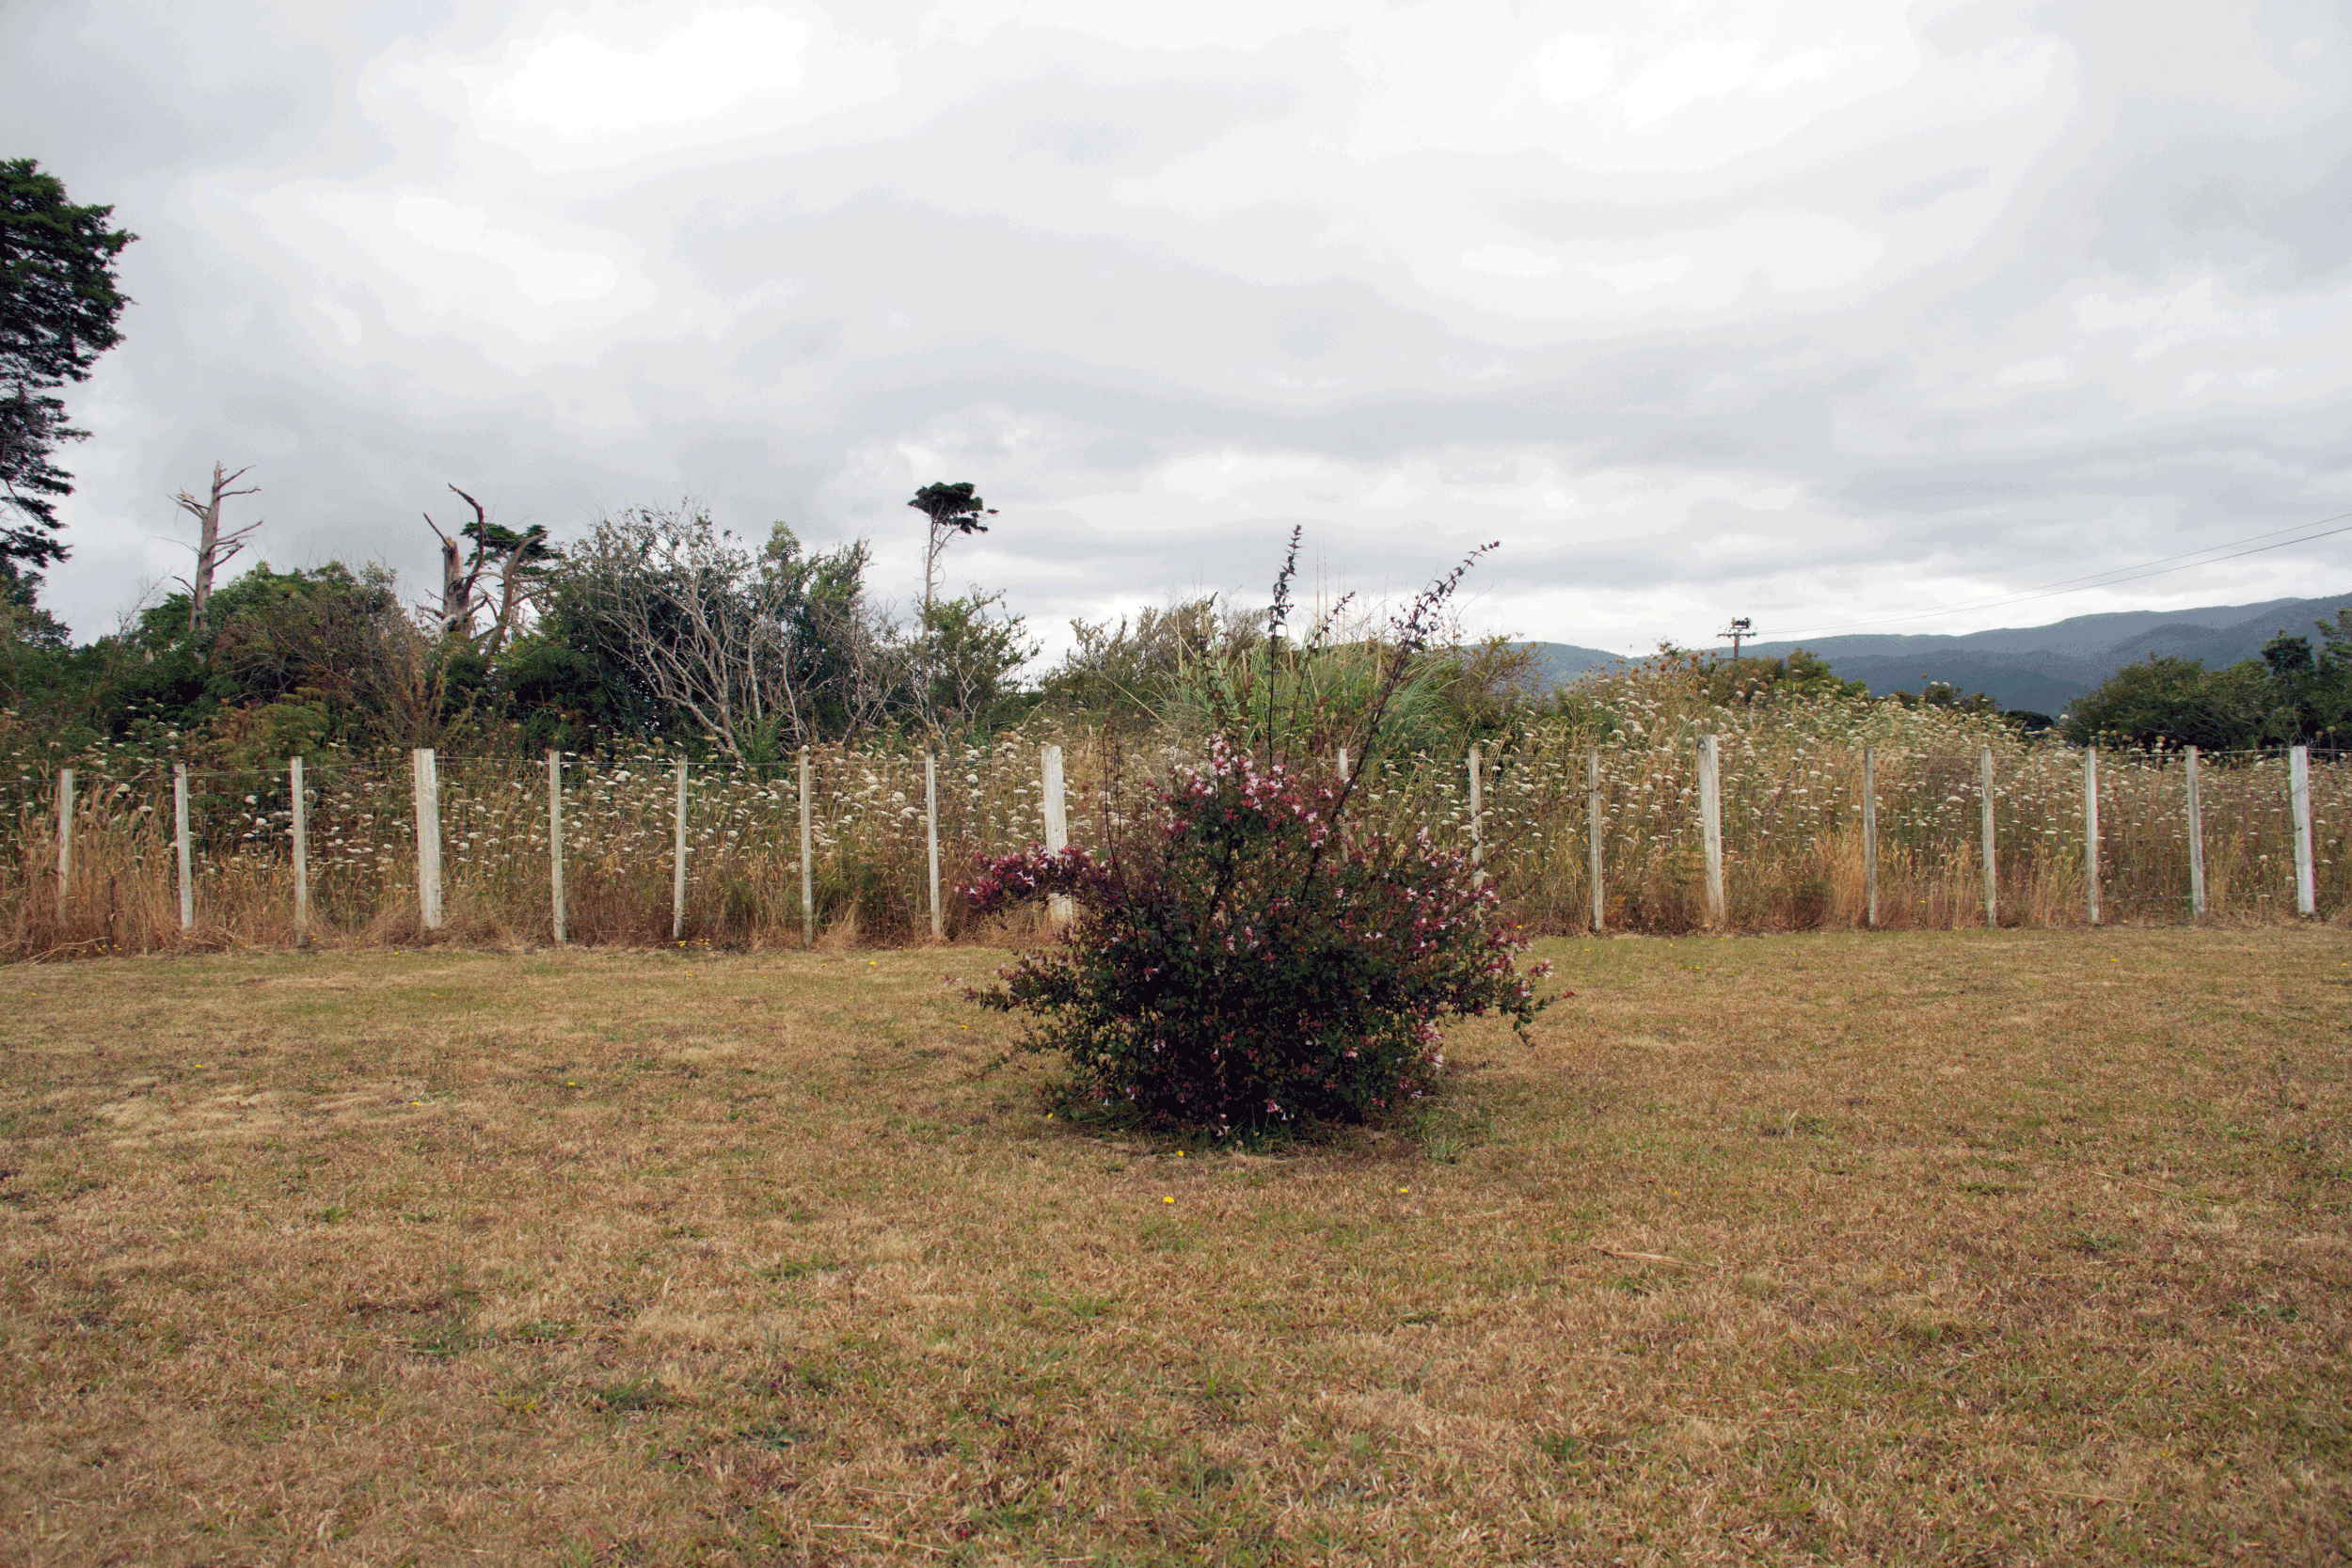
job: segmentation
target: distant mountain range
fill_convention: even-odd
[[[1538,657],[1534,671],[1535,679],[1544,687],[1565,684],[1592,670],[1633,661],[1631,656],[1562,643],[1537,642],[1524,645],[1534,647]]]
[[[2121,668],[2154,655],[2192,657],[2214,669],[2259,656],[2261,645],[2280,630],[2312,637],[2313,621],[2333,620],[2339,607],[2352,606],[2352,591],[2324,597],[2162,611],[2131,611],[2074,617],[2043,626],[1990,630],[1960,637],[1874,635],[1831,637],[1804,642],[1758,642],[1743,650],[1759,657],[1783,657],[1800,645],[1827,660],[1841,678],[1864,681],[1875,694],[1917,689],[1926,682],[1944,682],[1968,692],[1984,691],[2005,707],[2057,715]],[[1621,661],[1625,657],[1566,643],[1537,643],[1541,674],[1554,683]]]

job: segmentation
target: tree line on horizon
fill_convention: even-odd
[[[139,606],[117,631],[78,646],[38,601],[45,570],[69,556],[56,506],[73,488],[57,452],[87,433],[69,426],[60,392],[120,341],[118,259],[137,235],[110,226],[111,207],[72,204],[59,180],[24,158],[0,161],[0,691],[15,721],[64,748],[173,737],[251,761],[332,747],[454,746],[583,751],[651,741],[756,767],[806,743],[891,733],[987,732],[1041,713],[1090,724],[1247,733],[1263,689],[1311,699],[1263,710],[1340,716],[1390,673],[1372,624],[1302,648],[1259,610],[1203,595],[1111,624],[1074,622],[1072,652],[1039,678],[1023,676],[1041,646],[998,592],[941,593],[943,551],[993,516],[969,482],[927,484],[907,503],[928,519],[923,598],[905,621],[874,598],[866,540],[813,551],[782,521],[760,541],[739,540],[691,501],[611,512],[570,546],[494,522],[473,495],[451,485],[472,517],[452,531],[426,515],[442,558],[437,596],[405,605],[389,570],[374,564],[223,575],[259,529],[225,515],[247,471],[215,465],[206,490],[173,498],[194,522],[193,566],[181,590]],[[2232,749],[2352,739],[2352,606],[2309,637],[2280,631],[2255,659],[2211,671],[2195,659],[2158,656],[2120,671],[2057,721],[2070,742]],[[1458,634],[1414,651],[1394,720],[1398,746],[1433,751],[1492,736],[1544,714],[1610,723],[1573,689],[1545,689],[1532,646]],[[1715,702],[1871,700],[1816,655],[1724,659],[1661,646],[1660,667],[1685,672]],[[1995,714],[1992,699],[1934,684],[1880,700]],[[2013,714],[2018,728],[2050,728],[2045,715]]]
[[[662,745],[729,765],[772,766],[804,744],[886,736],[988,734],[1036,718],[1116,730],[1250,734],[1270,684],[1285,693],[1280,711],[1322,716],[1330,733],[1285,738],[1329,749],[1383,673],[1384,643],[1369,626],[1307,648],[1271,633],[1263,610],[1204,594],[1112,622],[1076,621],[1067,655],[1032,674],[1040,644],[1000,592],[931,593],[902,617],[873,596],[867,541],[813,550],[781,521],[758,543],[735,537],[691,502],[613,511],[568,545],[496,524],[467,497],[472,519],[446,531],[438,594],[410,604],[387,567],[340,563],[279,572],[264,562],[217,585],[209,571],[137,610],[115,631],[76,646],[47,618],[11,617],[0,654],[0,694],[17,723],[70,751],[95,744],[164,742],[245,766],[334,747],[358,752],[421,746],[513,753]],[[2338,746],[2352,730],[2352,607],[2310,638],[2280,633],[2256,659],[2211,672],[2194,660],[2159,656],[2121,670],[2055,726],[2073,744],[2200,746],[2212,752],[2303,742]],[[1542,685],[1532,645],[1455,633],[1416,654],[1391,724],[1398,748],[1439,753],[1549,718],[1613,729],[1587,688]],[[1944,685],[1876,698],[1812,653],[1735,659],[1666,648],[1650,663],[1717,705],[1875,701],[1997,717],[2027,732],[2051,723]]]
[[[463,489],[472,519],[449,530],[426,516],[443,545],[438,593],[409,603],[388,567],[342,563],[280,572],[262,561],[232,578],[222,568],[245,532],[219,520],[243,474],[217,467],[208,493],[180,498],[199,527],[196,569],[180,588],[140,605],[116,630],[77,646],[46,617],[12,617],[0,657],[0,692],[16,722],[69,751],[115,742],[167,747],[246,768],[333,746],[358,752],[421,746],[516,753],[663,745],[728,765],[771,766],[808,743],[999,731],[1039,715],[1092,727],[1226,729],[1248,725],[1268,680],[1336,715],[1380,676],[1384,650],[1372,635],[1304,650],[1270,631],[1263,612],[1206,594],[1111,623],[1075,622],[1070,654],[1041,674],[1025,674],[1041,646],[1000,591],[939,592],[937,535],[985,514],[970,483],[927,486],[910,505],[959,508],[933,521],[925,598],[902,617],[872,594],[867,541],[812,550],[782,521],[756,543],[735,536],[692,501],[609,512],[574,543],[501,526]],[[1413,744],[1440,747],[1498,730],[1533,704],[1533,650],[1455,637],[1415,657],[1397,721]]]

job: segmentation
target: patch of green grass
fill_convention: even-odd
[[[584,1388],[583,1402],[591,1408],[609,1414],[626,1415],[665,1410],[686,1403],[662,1386],[657,1377],[640,1374]]]
[[[437,1315],[406,1338],[410,1352],[420,1356],[436,1360],[451,1360],[466,1355],[479,1341],[464,1313],[453,1311]]]
[[[1193,1251],[1198,1243],[1191,1231],[1182,1224],[1171,1220],[1154,1219],[1144,1224],[1139,1233],[1138,1243],[1145,1251],[1162,1253],[1182,1253]]]
[[[571,1320],[532,1320],[517,1324],[506,1332],[505,1338],[529,1344],[548,1344],[564,1342],[576,1337],[579,1325]]]
[[[808,1433],[803,1427],[787,1422],[771,1419],[755,1422],[739,1429],[737,1434],[743,1440],[760,1447],[774,1449],[789,1449],[807,1441]]]
[[[2300,1309],[2293,1305],[2261,1301],[2240,1301],[2233,1304],[2233,1310],[2242,1317],[2266,1322],[2287,1323],[2298,1321],[2301,1316]]]
[[[1030,1294],[1024,1305],[1036,1309],[1062,1315],[1081,1323],[1089,1323],[1107,1316],[1116,1309],[1117,1304],[1112,1297],[1078,1291],[1064,1291],[1041,1288]]]

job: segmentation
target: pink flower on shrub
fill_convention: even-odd
[[[969,891],[982,914],[1057,894],[1072,897],[1080,914],[1065,944],[1017,959],[982,1004],[1030,1014],[1029,1048],[1062,1054],[1104,1097],[1123,1100],[1150,1118],[1219,1130],[1279,1121],[1358,1121],[1428,1091],[1442,1068],[1440,1020],[1490,1012],[1508,1017],[1522,1034],[1545,1005],[1514,963],[1526,942],[1496,918],[1497,894],[1475,879],[1466,859],[1432,846],[1425,832],[1407,840],[1357,830],[1338,818],[1344,800],[1327,788],[1311,792],[1279,765],[1263,772],[1219,739],[1205,767],[1181,772],[1162,799],[1168,817],[1160,832],[1133,834],[1100,860],[1076,847],[1053,854],[1035,848],[993,862]]]

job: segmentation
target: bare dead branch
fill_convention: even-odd
[[[200,628],[213,593],[217,568],[241,551],[243,539],[262,526],[262,519],[223,535],[219,528],[222,504],[227,499],[259,493],[259,486],[233,488],[235,482],[250,470],[249,467],[230,473],[216,461],[206,498],[200,500],[184,490],[173,498],[177,505],[199,521],[199,539],[193,547],[197,561],[190,583],[189,630],[193,634]]]
[[[483,505],[452,483],[448,487],[465,500],[475,514],[474,547],[469,560],[459,544],[425,513],[423,516],[439,540],[442,562],[442,591],[438,615],[441,636],[461,635],[471,641],[475,613],[485,601],[478,587],[486,561],[488,525]]]

